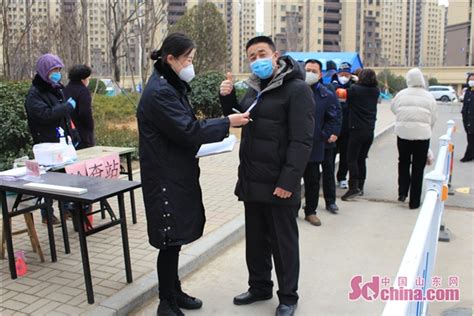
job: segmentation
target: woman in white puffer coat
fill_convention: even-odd
[[[391,111],[396,115],[395,132],[397,136],[397,146],[399,154],[398,169],[398,200],[404,202],[410,192],[409,201],[409,209],[417,209],[420,205],[423,178],[432,132],[437,116],[437,107],[435,98],[426,90],[426,85],[422,72],[417,68],[413,68],[407,72],[406,77],[407,88],[400,91],[391,102]]]

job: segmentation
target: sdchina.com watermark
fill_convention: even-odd
[[[414,288],[405,288],[409,285],[407,277],[397,277],[397,287],[393,287],[390,277],[372,276],[370,281],[363,282],[363,276],[357,275],[351,279],[350,286],[350,291],[348,295],[349,300],[353,301],[361,299],[368,301],[373,301],[377,300],[386,301],[460,301],[459,276],[448,276],[447,288],[442,287],[442,278],[438,276],[432,277],[430,286],[424,291],[425,280],[421,277],[416,278]]]

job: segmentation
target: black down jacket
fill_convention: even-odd
[[[62,127],[65,131],[65,136],[70,135],[69,120],[70,122],[70,115],[73,111],[73,107],[65,102],[62,90],[62,86],[55,88],[44,81],[39,75],[35,75],[33,81],[26,98],[25,105],[27,114],[28,124],[31,133],[35,144],[46,142],[59,142],[56,130],[57,127]]]
[[[464,127],[467,134],[474,134],[474,91],[470,90],[470,88],[468,88],[468,89],[465,93],[462,110],[461,112],[462,114],[462,118]]]
[[[201,144],[220,141],[227,135],[229,127],[229,118],[223,118],[204,120],[197,120],[191,107],[187,95],[190,89],[186,83],[180,80],[173,70],[167,64],[163,65],[160,60],[155,63],[155,71],[151,76],[144,90],[138,106],[137,114],[139,133],[139,148],[142,188],[146,214],[149,240],[151,245],[160,249],[170,246],[187,244],[202,236],[205,220],[204,208],[202,202],[202,196],[199,180],[200,171],[196,155]]]
[[[312,91],[305,82],[302,68],[290,57],[286,56],[279,59],[279,68],[274,77],[262,91],[260,87],[260,80],[253,74],[247,81],[249,87],[242,101],[238,105],[235,93],[220,98],[225,116],[231,113],[233,107],[244,113],[257,100],[255,107],[250,112],[253,120],[243,127],[240,148],[240,163],[238,173],[238,182],[236,186],[235,193],[242,202],[255,202],[280,205],[299,205],[301,198],[301,187],[300,182],[312,149],[314,128],[314,100]],[[293,193],[289,199],[282,199],[272,194],[277,186]]]

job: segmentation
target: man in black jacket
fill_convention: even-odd
[[[251,122],[243,128],[240,149],[240,162],[235,193],[244,204],[246,224],[246,258],[249,275],[249,291],[234,297],[234,304],[243,305],[272,298],[271,257],[273,256],[279,286],[278,295],[280,303],[275,315],[294,315],[298,298],[299,257],[298,230],[295,215],[300,206],[300,182],[312,148],[314,124],[314,100],[310,89],[305,83],[302,68],[290,57],[280,57],[272,40],[265,36],[259,36],[250,40],[246,46],[247,56],[253,73],[247,81],[249,87],[242,101],[238,105],[230,73],[220,88],[220,98],[224,114],[228,115],[234,111],[250,112]]]
[[[320,226],[322,221],[316,216],[319,198],[320,180],[320,167],[325,159],[325,143],[333,143],[338,139],[335,135],[339,133],[340,125],[338,114],[338,104],[335,95],[327,88],[323,84],[321,80],[322,64],[319,60],[310,59],[305,62],[306,82],[310,87],[314,95],[315,105],[315,120],[314,141],[311,155],[304,173],[305,195],[305,220],[315,226]],[[326,208],[333,213],[337,213],[337,206],[335,206],[335,192],[334,194],[334,200],[327,203]],[[334,169],[332,169],[332,179],[334,179]],[[328,192],[324,191],[325,197]],[[335,182],[333,189],[335,190]]]

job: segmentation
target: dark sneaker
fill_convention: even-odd
[[[184,316],[185,314],[180,310],[175,301],[168,300],[164,299],[160,299],[160,302],[157,311],[157,315],[160,316]]]
[[[360,194],[360,190],[358,189],[350,189],[340,198],[344,201],[347,201],[352,199]]]
[[[183,292],[181,292],[177,294],[177,304],[179,308],[181,308],[191,310],[200,309],[202,306],[202,302],[200,299],[190,296]]]

